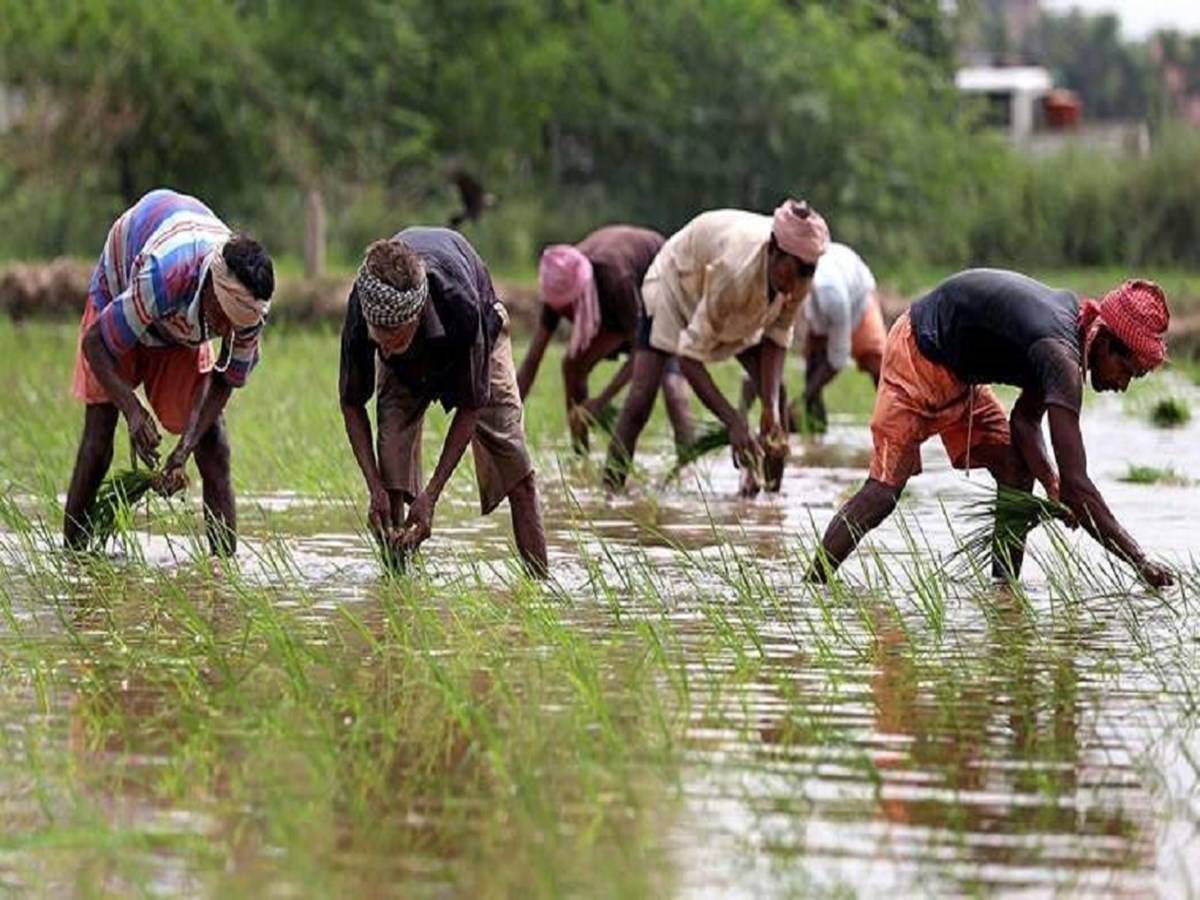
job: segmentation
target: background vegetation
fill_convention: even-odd
[[[768,210],[786,193],[806,195],[827,214],[838,237],[858,246],[880,265],[999,263],[1051,265],[1199,265],[1200,136],[1165,120],[1166,105],[1146,73],[1147,51],[1131,52],[1093,20],[1058,18],[1040,30],[1041,52],[1069,84],[1092,84],[1084,63],[1110,59],[1107,94],[1095,88],[1094,108],[1101,113],[1137,106],[1155,123],[1155,152],[1136,162],[1075,155],[1031,162],[975,126],[975,111],[953,89],[954,51],[975,4],[950,9],[934,0],[847,0],[835,4],[778,0],[616,0],[405,0],[399,3],[248,0],[165,5],[144,0],[0,0],[0,76],[10,113],[0,120],[0,258],[95,254],[111,218],[146,189],[166,183],[207,198],[224,217],[260,234],[284,257],[302,255],[306,197],[323,197],[331,263],[349,264],[369,240],[414,221],[445,222],[459,204],[450,177],[468,171],[496,196],[495,206],[467,230],[497,268],[528,269],[543,242],[574,238],[601,221],[624,219],[672,230],[703,208],[728,204]],[[1170,43],[1173,58],[1191,58],[1191,42]]]

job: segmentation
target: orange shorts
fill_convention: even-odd
[[[878,295],[872,291],[862,318],[852,334],[851,347],[851,355],[861,369],[866,369],[863,361],[871,356],[883,356],[887,336]]]
[[[1008,446],[1011,442],[1007,414],[989,386],[972,387],[960,380],[948,369],[928,359],[919,350],[907,311],[894,324],[886,340],[880,384],[870,425],[874,444],[869,477],[897,488],[921,471],[920,445],[935,434],[940,436],[954,468],[966,468],[968,460],[968,449],[991,445]]]
[[[183,434],[196,393],[205,376],[214,366],[210,344],[205,343],[196,348],[181,346],[156,348],[139,345],[117,360],[117,373],[132,389],[142,385],[153,412],[164,429],[173,434]],[[72,387],[73,396],[89,405],[110,403],[111,399],[92,371],[82,349],[83,337],[100,316],[89,298],[82,317]]]

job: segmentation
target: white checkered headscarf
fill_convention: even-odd
[[[421,276],[417,285],[409,290],[401,291],[368,271],[365,262],[360,268],[355,281],[363,315],[369,324],[384,328],[394,328],[410,322],[421,313],[428,295],[428,279]]]

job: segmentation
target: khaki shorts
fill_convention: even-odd
[[[472,446],[482,513],[486,515],[496,508],[513,488],[534,472],[523,429],[523,409],[517,385],[507,312],[502,312],[503,326],[493,348],[490,366],[490,396],[488,404],[480,411],[472,441]],[[421,466],[421,441],[423,417],[432,399],[413,393],[391,373],[391,368],[381,362],[377,385],[378,455],[382,479],[387,490],[402,492],[410,503],[422,489]]]

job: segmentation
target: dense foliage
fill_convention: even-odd
[[[807,196],[826,213],[837,235],[882,262],[1008,260],[1033,252],[1038,262],[1194,261],[1200,247],[1190,232],[1164,247],[1148,219],[1148,237],[1131,246],[1113,217],[1083,231],[1076,226],[1078,212],[1109,215],[1153,189],[1164,163],[1142,166],[1136,184],[1122,171],[1072,164],[1030,165],[972,126],[972,112],[952,90],[954,22],[937,0],[856,0],[834,4],[777,0],[432,0],[320,2],[313,0],[204,0],[182,5],[130,0],[0,0],[0,84],[20,109],[0,136],[0,257],[94,253],[110,219],[142,191],[163,183],[202,195],[229,220],[259,233],[285,256],[301,253],[305,195],[317,191],[325,198],[333,259],[349,262],[371,238],[414,221],[445,222],[459,203],[450,176],[468,171],[499,199],[471,234],[499,266],[528,267],[543,241],[572,239],[602,220],[625,219],[673,230],[702,208],[729,205],[768,210],[788,193]],[[1196,142],[1176,141],[1179,164],[1195,169]]]

